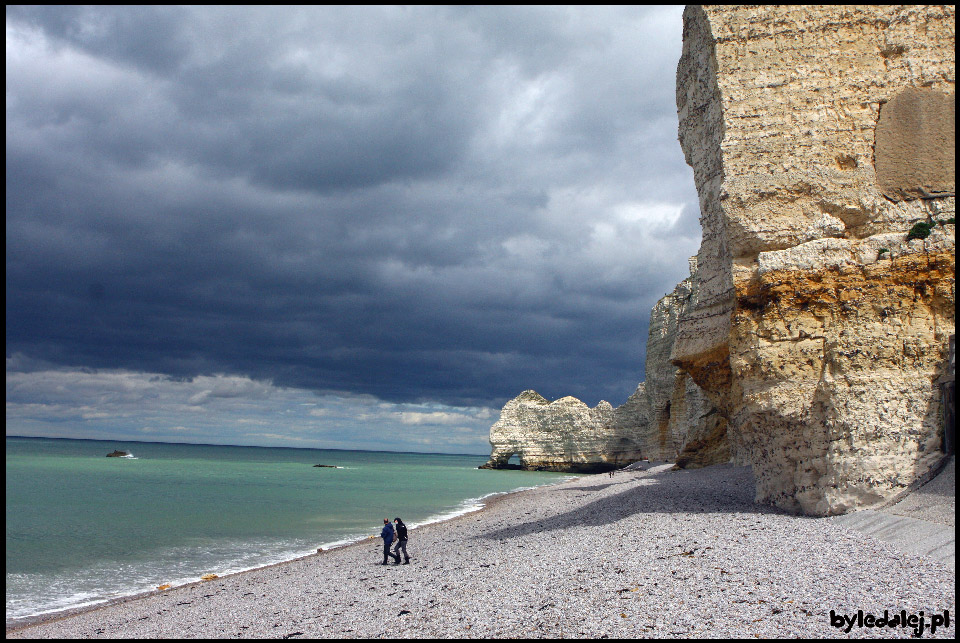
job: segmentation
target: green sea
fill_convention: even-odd
[[[491,495],[557,482],[569,476],[553,473],[478,469],[485,456],[278,448],[6,437],[6,610],[7,620],[92,604],[170,584],[192,583],[208,572],[220,575],[275,563],[379,534],[383,518],[400,517],[412,528],[472,511]],[[104,457],[115,449],[131,453],[129,457]],[[415,550],[415,532],[411,531],[411,555]]]

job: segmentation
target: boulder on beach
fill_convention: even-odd
[[[107,454],[106,458],[107,457],[125,457],[131,455],[127,452],[118,450],[116,450],[111,453]]]

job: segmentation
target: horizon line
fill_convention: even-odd
[[[10,435],[5,435],[7,438],[66,440],[109,442],[126,442],[144,444],[171,444],[195,446],[227,446],[243,448],[264,448],[287,449],[322,450],[379,453],[430,455],[480,456],[490,457],[486,454],[464,453],[423,452],[411,451],[394,451],[370,449],[355,449],[320,447],[305,447],[227,444],[180,442],[172,442],[125,439],[77,438],[65,437]]]

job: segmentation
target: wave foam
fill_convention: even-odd
[[[136,571],[125,565],[123,569],[108,565],[52,577],[44,574],[7,574],[7,620],[44,615],[71,609],[84,608],[143,593],[155,591],[158,585],[169,584],[173,588],[197,582],[203,573],[214,572],[221,576],[247,571],[289,561],[316,553],[317,545],[299,541],[225,544],[216,552],[207,547],[178,547],[167,551],[161,559],[139,565]],[[450,509],[430,515],[423,520],[410,523],[411,528],[444,522],[482,509],[491,498],[532,489],[542,485],[518,487],[505,492],[494,492],[463,500]],[[365,541],[370,533],[354,533],[319,545],[326,551]],[[576,476],[569,476],[546,485],[558,484]],[[19,587],[11,593],[11,582]],[[108,584],[104,579],[109,579],[116,584]],[[127,458],[136,459],[131,453]],[[356,467],[337,467],[351,469]]]

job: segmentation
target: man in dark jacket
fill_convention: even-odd
[[[388,519],[384,519],[384,526],[381,533],[381,537],[384,541],[383,560],[382,565],[387,565],[387,559],[389,555],[395,558],[395,562],[399,563],[401,557],[397,554],[392,554],[390,551],[390,547],[394,540],[395,534],[393,526]]]
[[[408,540],[407,529],[401,518],[395,518],[397,537],[398,538],[396,547],[393,554],[397,557],[395,563],[399,564],[400,558],[400,552],[402,549],[405,560],[403,564],[409,564],[410,559],[406,549],[407,541]]]

